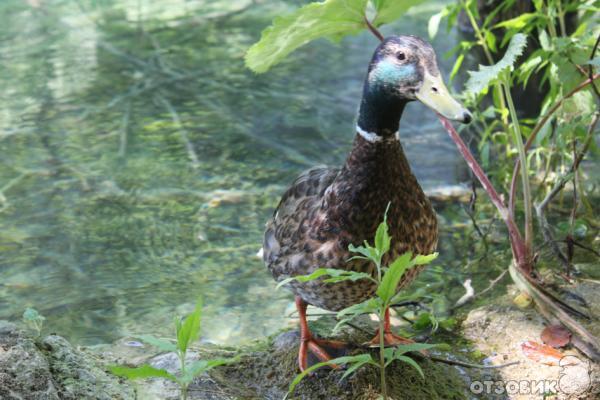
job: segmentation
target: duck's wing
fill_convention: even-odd
[[[272,217],[267,223],[263,243],[263,259],[271,269],[282,254],[286,253],[287,248],[297,237],[300,225],[306,216],[310,214],[313,208],[318,206],[324,193],[339,174],[340,169],[323,166],[318,166],[303,172],[293,183],[283,195]]]

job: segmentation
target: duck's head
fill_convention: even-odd
[[[366,85],[366,89],[389,99],[404,101],[418,100],[436,112],[449,119],[469,124],[472,118],[471,113],[466,109],[449,94],[437,65],[435,52],[429,43],[415,36],[402,36],[389,36],[376,49],[369,67]]]

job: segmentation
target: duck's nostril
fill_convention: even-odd
[[[468,124],[472,121],[472,116],[468,111],[464,111],[463,114],[463,121],[461,122]]]

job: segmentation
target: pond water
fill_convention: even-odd
[[[204,298],[204,340],[237,343],[275,332],[289,322],[285,313],[293,298],[284,290],[276,291],[273,280],[255,254],[260,247],[263,227],[287,184],[304,169],[317,164],[341,165],[351,145],[354,119],[366,66],[377,41],[368,33],[334,44],[320,40],[296,52],[284,63],[259,77],[243,67],[243,53],[275,15],[291,11],[299,1],[227,1],[5,0],[0,3],[0,153],[0,319],[18,320],[26,307],[33,307],[46,317],[46,330],[58,332],[79,344],[105,343],[136,332],[171,336],[173,316],[190,311],[197,297]],[[417,176],[426,189],[465,181],[465,165],[432,113],[419,104],[410,104],[401,123],[402,141]],[[464,234],[449,227],[451,221],[467,222],[460,208],[437,209],[442,215],[442,258],[418,280],[416,289],[461,293],[459,265],[464,265],[469,253],[457,247]],[[437,4],[430,2],[383,31],[426,36],[427,21]],[[454,32],[434,40],[442,70],[447,72],[453,61],[440,57],[458,41]]]

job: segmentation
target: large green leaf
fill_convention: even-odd
[[[146,364],[136,368],[132,368],[120,366],[112,366],[108,369],[115,375],[127,378],[128,379],[140,379],[157,377],[160,378],[165,378],[176,382],[177,380],[176,376],[173,375],[163,369],[158,369]]]
[[[328,37],[358,33],[365,28],[364,15],[368,0],[327,0],[319,3],[311,3],[297,10],[289,15],[276,18],[271,26],[263,31],[260,41],[256,43],[248,50],[245,60],[248,67],[259,74],[265,72],[272,66],[283,60],[287,55],[299,47],[313,40],[323,37]]]
[[[376,293],[382,299],[385,304],[396,294],[396,289],[404,272],[411,266],[412,252],[407,252],[396,259],[389,267],[384,275]]]
[[[521,55],[526,45],[527,37],[523,34],[519,33],[514,35],[502,59],[497,63],[491,66],[479,65],[479,71],[469,71],[470,77],[466,84],[466,90],[474,94],[478,94],[486,89],[499,77],[500,73],[506,69],[513,67],[518,56]]]
[[[373,24],[377,26],[394,21],[407,11],[407,10],[415,5],[422,3],[425,0],[372,0],[376,12],[376,16],[373,20]]]
[[[177,323],[177,347],[184,355],[190,343],[194,341],[199,337],[202,303],[198,300],[194,311],[183,320],[185,321]]]

